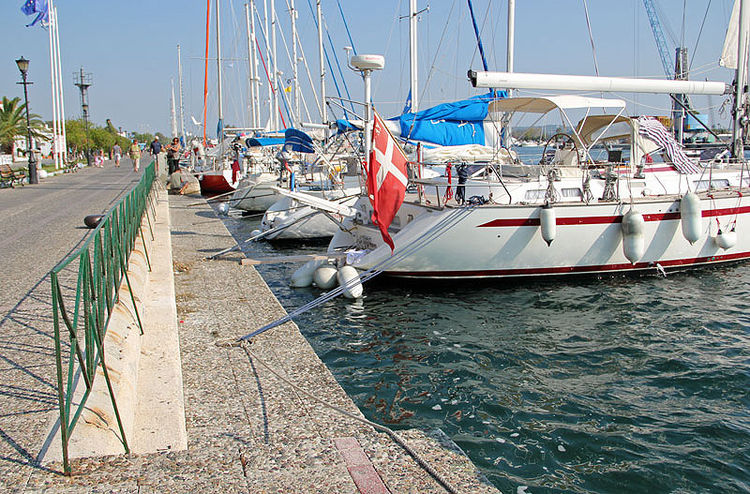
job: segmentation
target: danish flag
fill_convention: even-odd
[[[394,244],[388,232],[388,228],[404,200],[408,181],[407,176],[407,159],[403,151],[387,129],[378,113],[374,111],[374,121],[372,137],[372,150],[370,155],[367,179],[368,196],[373,206],[372,220],[379,228],[383,239],[394,251]]]

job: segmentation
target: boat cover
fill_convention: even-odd
[[[268,137],[264,138],[249,138],[245,140],[246,147],[262,147],[267,146],[280,145],[285,143],[285,139],[281,138],[275,138]]]
[[[563,110],[568,109],[609,108],[623,108],[626,106],[625,101],[618,99],[594,98],[575,95],[559,95],[561,96],[537,97],[522,97],[501,99],[494,101],[489,104],[489,111],[494,113],[497,112],[507,112],[546,113],[558,108]]]
[[[493,135],[488,141],[485,131],[485,121],[488,115],[488,106],[499,98],[504,98],[508,95],[503,91],[499,91],[494,94],[490,92],[467,99],[453,102],[444,103],[416,113],[406,113],[391,119],[400,125],[400,137],[407,140],[422,141],[447,146],[472,144],[493,145],[495,140]]]
[[[284,149],[287,151],[293,151],[305,153],[315,153],[315,151],[312,139],[309,135],[304,132],[294,128],[288,128],[285,132]]]

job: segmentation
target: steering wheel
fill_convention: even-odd
[[[574,150],[577,156],[579,155],[577,146],[575,141],[569,134],[563,133],[557,133],[550,137],[544,146],[542,156],[540,161],[540,165],[547,165],[551,164],[555,154],[555,151],[567,148]]]

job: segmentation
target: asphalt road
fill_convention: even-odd
[[[59,175],[42,180],[40,184],[0,189],[0,342],[0,491],[23,491],[27,479],[38,466],[36,459],[46,435],[46,421],[52,411],[57,410],[57,401],[50,287],[48,273],[57,263],[79,247],[91,231],[82,224],[84,216],[105,212],[139,179],[140,173],[133,172],[129,159],[124,159],[120,168],[115,168],[112,162],[105,162],[105,168],[84,168],[75,173]],[[70,270],[68,288],[74,290],[75,274]],[[142,166],[149,161],[144,157]]]

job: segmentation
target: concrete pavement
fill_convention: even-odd
[[[57,406],[50,285],[47,274],[57,263],[81,244],[91,231],[83,226],[83,216],[107,211],[141,176],[131,171],[129,160],[125,160],[119,169],[110,162],[105,163],[105,168],[84,168],[77,172],[48,178],[39,184],[0,190],[0,341],[0,491],[23,489],[30,475],[41,468],[37,463],[37,456],[45,435],[46,417]]]

